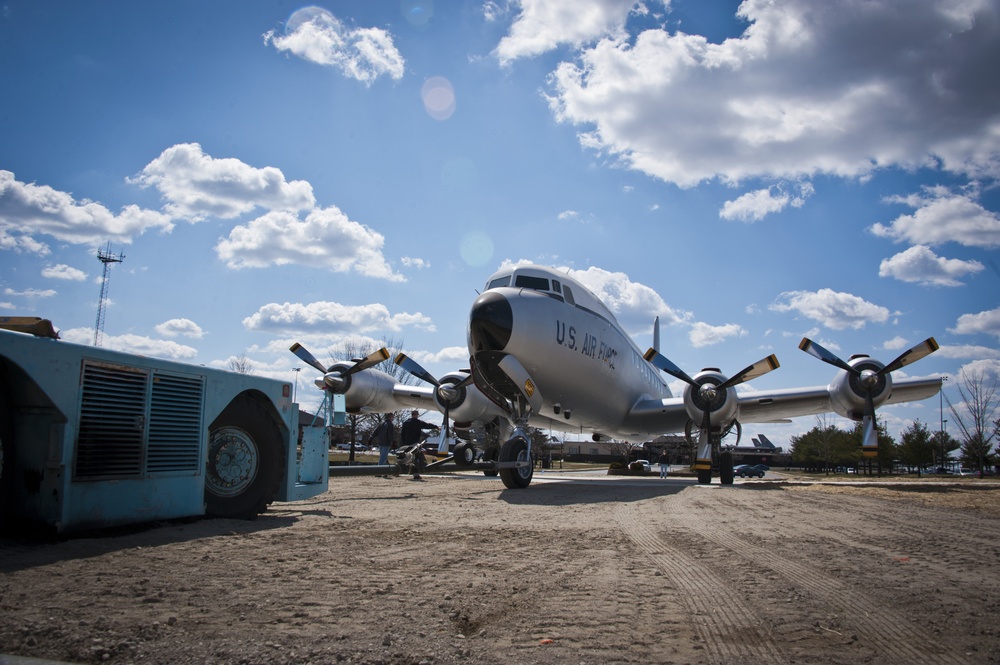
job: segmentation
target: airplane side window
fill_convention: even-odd
[[[525,275],[518,275],[515,279],[515,287],[526,288],[534,290],[545,291],[549,291],[549,280],[545,278],[536,277]]]
[[[493,280],[489,283],[486,290],[497,288],[505,287],[509,285],[510,281],[510,276],[508,275]]]
[[[575,300],[573,296],[571,288],[568,285],[563,287],[563,293],[565,300],[567,304],[575,306]]]

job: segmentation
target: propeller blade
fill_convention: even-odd
[[[820,345],[812,341],[807,338],[803,338],[799,345],[800,349],[825,362],[855,375],[859,372],[837,356]]]
[[[685,382],[690,385],[695,385],[694,381],[689,375],[661,354],[654,348],[650,348],[644,355],[644,359],[652,364],[659,369]]]
[[[757,378],[778,368],[780,365],[776,356],[772,354],[767,357],[747,367],[720,385],[717,389],[722,390],[751,380]]]
[[[906,351],[878,372],[880,376],[896,370],[904,366],[912,363],[938,350],[939,346],[934,338],[931,337],[926,340]]]
[[[325,374],[327,370],[325,366],[320,363],[307,349],[297,342],[291,346],[289,350],[299,358],[311,366],[319,370],[320,372]]]
[[[428,372],[415,361],[407,356],[403,353],[399,353],[393,361],[409,373],[438,388],[441,385],[437,378]]]
[[[347,376],[372,367],[390,358],[390,355],[387,349],[383,347],[370,354],[356,363],[343,374]]]

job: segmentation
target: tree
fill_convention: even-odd
[[[942,431],[933,432],[932,441],[934,450],[934,454],[937,459],[940,466],[945,466],[946,462],[950,453],[960,448],[959,442],[946,432]]]
[[[903,431],[897,451],[900,461],[909,467],[915,467],[919,470],[923,466],[934,462],[935,441],[926,425],[915,419],[910,427]]]
[[[243,374],[250,374],[254,363],[247,357],[245,353],[241,353],[240,355],[230,358],[228,364],[229,370],[235,372]]]
[[[956,385],[961,401],[957,405],[945,394],[945,398],[954,421],[958,426],[961,436],[961,459],[963,463],[979,470],[981,476],[985,466],[992,464],[991,448],[999,430],[998,423],[1000,412],[997,377],[987,377],[985,370],[963,369]]]
[[[860,458],[860,449],[849,433],[836,427],[825,415],[816,417],[817,425],[806,434],[791,437],[791,456],[793,461],[810,469],[823,470],[839,465],[855,466]]]

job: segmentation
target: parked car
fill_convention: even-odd
[[[740,465],[740,468],[734,468],[734,473],[742,478],[753,477],[763,478],[766,472],[770,468],[766,465],[759,464],[751,466],[745,465]]]
[[[640,459],[633,462],[628,466],[632,469],[632,465],[641,465],[642,471],[645,473],[651,473],[651,465],[649,461],[644,459]]]

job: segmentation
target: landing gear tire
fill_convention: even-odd
[[[499,462],[508,462],[525,461],[529,463],[524,467],[518,468],[499,468],[499,474],[504,485],[509,489],[522,489],[528,487],[533,477],[533,467],[528,452],[528,444],[522,437],[518,436],[506,441],[501,448],[499,456]]]
[[[498,459],[499,446],[495,446],[486,450],[484,456],[484,461],[491,461],[496,462]],[[499,474],[499,470],[495,468],[485,469],[483,472],[485,477],[497,477]]]
[[[463,468],[467,468],[472,466],[475,460],[476,451],[471,443],[462,441],[458,443],[455,447],[453,454],[456,465]]]
[[[720,454],[720,482],[724,485],[730,485],[734,482],[733,459],[733,453],[730,451],[725,451]]]
[[[702,485],[707,485],[711,483],[712,473],[710,469],[708,470],[698,470],[697,475],[698,483]]]
[[[243,397],[236,400],[225,409],[210,427],[205,484],[206,514],[215,517],[246,519],[254,519],[273,501],[284,470],[284,457],[281,453],[281,438],[279,428],[262,406],[252,399]]]

